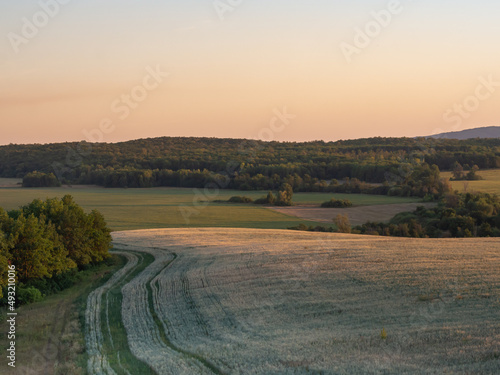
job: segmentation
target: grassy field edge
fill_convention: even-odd
[[[114,272],[123,266],[124,262],[123,258],[113,255],[108,262],[101,264],[89,270],[82,271],[80,282],[69,288],[56,294],[47,297],[42,301],[17,308],[16,345],[16,368],[20,373],[41,374],[86,374],[86,360],[84,329],[85,319],[84,315],[87,297],[90,292],[106,282]],[[6,332],[6,312],[3,308],[0,314],[2,318],[2,331]],[[7,348],[7,336],[3,334],[0,343],[3,348]],[[8,366],[5,359],[0,364],[0,373]]]

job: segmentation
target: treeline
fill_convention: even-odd
[[[240,190],[278,190],[285,185],[289,186],[296,192],[360,193],[399,196],[416,196],[423,197],[430,195],[437,197],[451,190],[451,186],[440,177],[440,171],[438,167],[423,163],[416,165],[411,165],[396,174],[388,174],[386,178],[391,179],[392,183],[386,181],[381,185],[375,185],[364,182],[356,178],[351,179],[347,176],[341,184],[335,179],[329,181],[313,178],[308,174],[301,176],[295,173],[282,176],[276,174],[269,176],[258,174],[252,177],[248,174],[229,176],[212,172],[195,170],[195,171],[184,170],[178,171],[165,170],[143,171],[111,171],[107,173],[103,171],[95,171],[101,177],[93,182],[108,187],[156,187],[160,186],[181,187],[196,187],[200,188],[211,185],[219,187]]]
[[[353,233],[389,236],[410,237],[422,238],[427,237],[500,237],[500,200],[498,196],[485,193],[447,194],[436,208],[427,209],[421,205],[413,212],[397,214],[389,223],[368,223],[354,228]]]
[[[18,210],[5,211],[0,207],[0,286],[5,287],[7,269],[7,265],[15,265],[19,292],[17,296],[27,295],[26,300],[21,302],[28,302],[39,299],[42,295],[64,287],[67,282],[68,275],[74,275],[77,270],[102,261],[109,257],[108,251],[111,245],[110,231],[102,215],[95,210],[87,214],[80,206],[76,204],[71,196],[67,195],[60,200],[56,199],[36,200]]]
[[[201,188],[209,186],[239,190],[260,190],[279,191],[283,185],[290,186],[293,192],[317,192],[365,194],[400,196],[412,196],[436,198],[451,190],[450,184],[441,178],[439,169],[436,165],[430,166],[426,163],[415,165],[408,165],[397,174],[387,174],[387,178],[393,182],[386,181],[382,184],[374,185],[355,178],[346,178],[340,183],[335,179],[329,181],[313,178],[307,174],[302,177],[295,173],[283,177],[276,174],[269,177],[259,174],[252,177],[248,174],[230,176],[209,171],[189,170],[174,171],[170,170],[121,170],[101,169],[89,172],[95,177],[89,180],[78,181],[78,183],[91,183],[111,188],[143,188],[167,186],[172,187],[188,187]],[[43,173],[35,174],[43,179]]]
[[[285,183],[277,193],[275,197],[272,191],[269,191],[267,195],[259,198],[254,201],[252,198],[244,196],[234,196],[230,198],[227,202],[231,203],[244,204],[248,204],[250,203],[262,205],[288,206],[290,206],[293,204],[293,190],[290,185]],[[223,201],[214,201],[217,202],[225,202]]]
[[[43,173],[36,171],[29,173],[23,177],[22,186],[25,187],[58,187],[62,185],[57,178],[53,173]]]
[[[423,238],[445,238],[452,237],[456,238],[469,237],[500,237],[500,200],[498,196],[485,193],[463,194],[449,193],[442,198],[437,207],[428,209],[420,205],[415,211],[400,213],[393,217],[389,223],[375,222],[369,222],[351,228],[348,217],[344,215],[338,215],[334,221],[337,226],[308,226],[302,223],[289,229],[295,230],[321,232],[336,232],[384,236]]]
[[[353,206],[353,204],[350,200],[346,199],[339,199],[331,198],[330,200],[322,203],[321,206],[323,208],[348,208]]]
[[[456,162],[453,167],[452,176],[453,174],[452,180],[459,181],[465,181],[463,180],[470,181],[480,180],[484,179],[477,173],[479,170],[479,166],[475,165],[471,167],[466,163],[463,167],[460,163]]]
[[[304,180],[304,188],[308,189],[323,180],[353,178],[372,183],[382,183],[391,178],[399,178],[402,172],[401,167],[422,164],[435,165],[441,170],[452,170],[454,163],[476,165],[481,169],[500,168],[500,139],[451,140],[447,139],[377,138],[331,142],[318,141],[301,143],[289,142],[268,142],[232,139],[200,138],[179,138],[163,137],[112,144],[68,143],[41,145],[16,145],[0,146],[0,177],[23,177],[32,172],[53,173],[61,183],[95,184],[114,187],[181,186],[200,184],[200,180],[206,179],[205,174],[216,174],[229,177],[235,188],[247,190],[260,186],[265,189],[277,188],[289,176],[296,175]]]

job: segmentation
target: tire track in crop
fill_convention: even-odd
[[[87,351],[89,358],[87,364],[87,369],[89,374],[100,374],[117,375],[110,365],[107,357],[103,352],[103,339],[101,315],[102,308],[103,294],[107,292],[122,279],[126,277],[137,265],[138,261],[138,257],[134,254],[127,252],[117,251],[113,251],[112,254],[121,255],[127,259],[127,263],[110,278],[107,282],[90,293],[87,299],[87,305],[85,313],[85,334]]]
[[[202,364],[209,373],[219,375],[224,375],[224,373],[212,363],[198,354],[182,349],[171,342],[168,337],[170,331],[168,327],[168,321],[158,318],[162,315],[160,310],[161,300],[159,297],[161,293],[161,287],[159,281],[162,272],[171,266],[178,257],[177,253],[170,253],[173,255],[173,259],[160,271],[150,281],[149,286],[151,293],[150,306],[153,311],[154,316],[163,338],[166,345],[180,354],[185,357],[194,359]],[[189,287],[187,276],[181,277],[181,290],[185,298],[189,298],[188,303],[194,305],[194,301],[190,295],[190,291],[186,291]],[[208,334],[203,320],[196,310],[197,320],[200,324],[203,323],[203,330],[208,336]]]
[[[110,341],[111,347],[113,349],[115,349],[115,347],[111,331],[110,323],[109,310],[110,293],[112,289],[113,288],[109,288],[106,292],[105,296],[106,304],[106,326],[108,333],[108,337]],[[138,261],[136,265],[136,266],[129,270],[126,275],[125,274],[123,278],[121,278],[120,283],[122,283],[126,282],[127,277],[137,269],[139,265],[143,263],[144,259],[143,255],[140,253],[133,253],[134,255],[138,257]],[[117,287],[117,282],[113,287]],[[120,362],[119,359],[118,357],[118,361]],[[119,353],[117,353],[118,355],[119,357]]]
[[[183,297],[195,317],[197,323],[199,327],[201,327],[205,336],[209,336],[208,330],[207,328],[207,324],[200,313],[199,309],[193,298],[191,294],[190,284],[189,279],[187,275],[187,271],[185,269],[181,275],[181,281]]]
[[[171,343],[162,327],[165,323],[159,320],[155,307],[155,291],[151,281],[155,278],[176,259],[177,255],[162,249],[151,247],[145,247],[125,246],[131,250],[139,251],[153,255],[155,259],[148,267],[122,288],[122,320],[127,333],[127,337],[131,353],[138,359],[147,363],[157,374],[188,375],[197,374],[201,375],[222,374],[217,368],[201,357],[178,348]]]

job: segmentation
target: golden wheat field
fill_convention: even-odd
[[[113,233],[115,249],[128,256],[129,266],[121,274],[127,274],[142,254],[154,255],[154,261],[122,287],[121,317],[132,356],[159,374],[498,374],[500,366],[500,239],[404,239],[272,230],[203,228],[126,231]],[[107,358],[99,342],[107,342],[102,336],[113,336],[106,314],[95,314],[107,304],[98,301],[110,285],[89,297],[87,335],[87,347],[93,351],[89,364],[89,373],[127,373],[127,369]]]

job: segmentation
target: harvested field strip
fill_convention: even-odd
[[[436,206],[436,203],[405,203],[401,204],[390,204],[384,205],[364,206],[345,208],[325,208],[302,206],[280,207],[269,207],[269,209],[277,212],[299,218],[305,220],[317,222],[333,224],[333,219],[339,214],[348,216],[352,225],[361,225],[369,221],[374,222],[386,222],[393,218],[396,214],[403,212],[413,212],[418,206],[422,206],[429,208]]]
[[[150,308],[154,303],[153,297],[155,293],[150,283],[153,278],[168,267],[175,258],[175,254],[153,247],[146,248],[142,246],[141,250],[154,256],[155,260],[148,267],[122,288],[122,318],[127,333],[128,341],[131,351],[136,358],[147,363],[159,374],[185,375],[198,374],[222,374],[214,366],[200,356],[185,351],[175,346],[168,340],[168,336],[160,329],[155,310]]]

